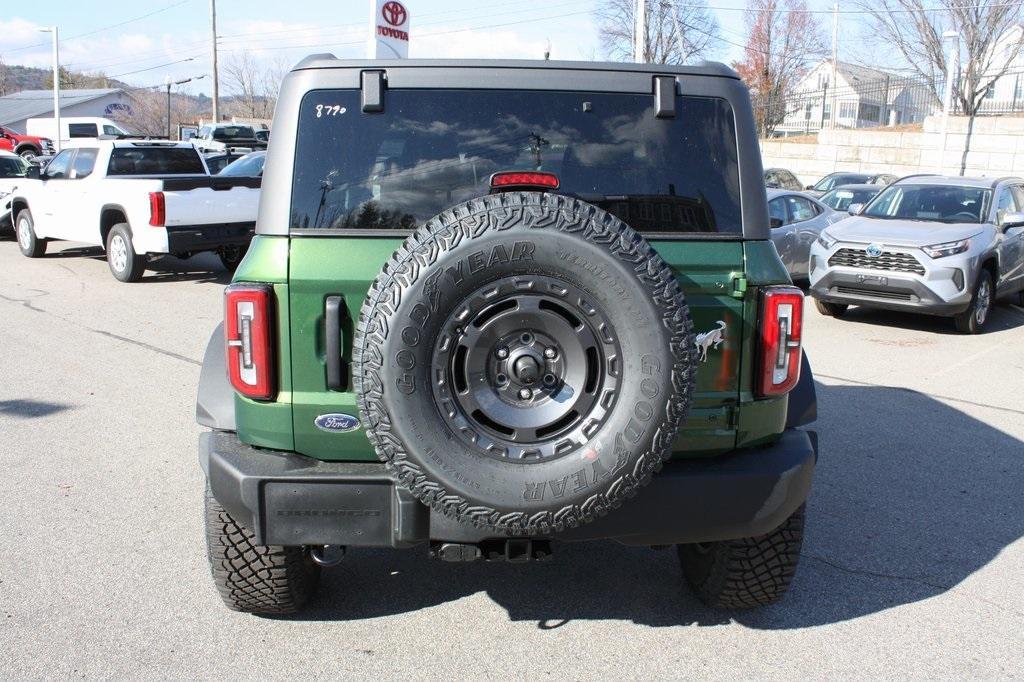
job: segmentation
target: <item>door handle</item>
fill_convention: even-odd
[[[330,391],[344,391],[346,387],[344,364],[342,359],[343,339],[342,321],[346,312],[344,297],[335,295],[327,297],[325,304],[325,344],[327,379],[327,386]]]

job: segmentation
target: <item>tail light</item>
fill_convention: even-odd
[[[165,198],[163,192],[149,192],[150,210],[150,219],[149,224],[152,226],[165,226]]]
[[[782,395],[790,391],[799,380],[802,353],[801,349],[803,293],[799,289],[789,286],[763,288],[761,298],[759,364],[757,394],[762,397]]]
[[[490,180],[491,189],[557,189],[560,183],[558,177],[554,173],[544,172],[518,171],[502,171],[492,174]]]
[[[228,371],[231,384],[241,394],[252,399],[269,400],[274,396],[273,377],[273,359],[271,350],[272,302],[272,290],[269,285],[249,284],[237,284],[227,287],[225,294],[225,321],[224,325]]]

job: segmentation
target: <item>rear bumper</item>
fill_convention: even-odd
[[[456,522],[432,511],[399,486],[383,464],[326,462],[291,453],[257,449],[240,442],[232,432],[207,432],[200,437],[200,460],[215,497],[236,520],[253,530],[258,544],[287,545],[338,545],[407,547],[428,541],[475,543],[495,537],[495,532]],[[601,519],[555,536],[563,541],[614,539],[632,546],[715,541],[760,535],[778,526],[804,502],[809,492],[817,455],[816,433],[790,428],[774,444],[705,460],[669,462],[635,498]]]
[[[254,235],[255,227],[255,222],[245,222],[241,223],[230,223],[184,226],[172,226],[166,227],[168,246],[168,252],[172,254],[184,254],[215,250],[222,247],[235,246],[248,246]]]

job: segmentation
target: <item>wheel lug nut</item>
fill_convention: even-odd
[[[524,388],[519,391],[519,397],[524,400],[529,400],[532,396],[532,390],[528,388]]]
[[[549,347],[544,349],[544,356],[549,359],[554,359],[557,355],[556,349],[552,347]]]
[[[504,359],[508,357],[509,353],[508,349],[504,347],[498,348],[496,353],[498,358]]]

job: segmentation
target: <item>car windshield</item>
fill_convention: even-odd
[[[677,97],[675,117],[657,118],[649,95],[578,92],[477,90],[389,90],[384,113],[362,114],[359,90],[315,91],[305,96],[300,110],[292,193],[291,229],[410,229],[453,205],[490,193],[490,175],[503,170],[545,171],[558,175],[560,193],[574,195],[601,206],[642,232],[740,233],[742,227],[734,115],[726,99],[691,96]]]
[[[241,139],[251,140],[255,139],[255,133],[253,128],[246,126],[233,126],[229,127],[223,127],[214,129],[213,134],[213,139],[219,141]]]
[[[818,191],[826,191],[838,186],[848,184],[858,184],[866,181],[868,176],[861,174],[831,174],[819,181],[813,188]]]
[[[25,177],[29,164],[19,157],[9,156],[4,156],[0,158],[0,178],[14,178]]]
[[[981,223],[987,214],[991,199],[992,190],[985,188],[942,185],[891,185],[883,190],[861,215],[875,218],[950,223]]]
[[[223,168],[218,174],[229,176],[245,176],[252,177],[261,176],[265,160],[265,154],[261,153],[256,154],[250,154],[235,160]]]
[[[178,147],[135,146],[113,148],[107,174],[111,176],[136,175],[206,175],[206,170],[198,153],[193,147]]]
[[[848,209],[850,205],[858,203],[862,204],[866,203],[878,193],[879,189],[861,189],[853,190],[849,189],[837,188],[827,193],[821,197],[820,201],[831,208],[838,210],[844,210]]]

